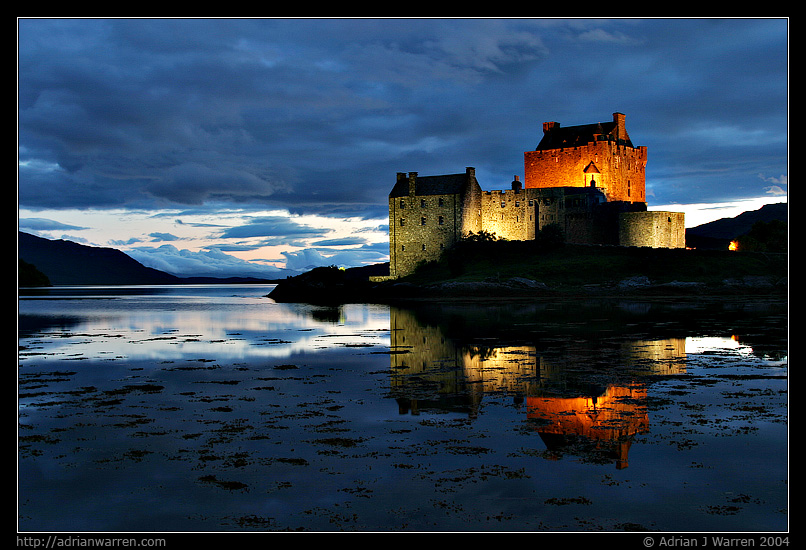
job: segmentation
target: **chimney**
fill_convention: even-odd
[[[516,192],[517,194],[522,188],[522,184],[519,180],[519,176],[515,175],[513,180],[511,184],[512,190]]]
[[[557,122],[544,122],[543,125],[543,130],[544,134],[548,133],[553,130],[560,127],[560,124]]]
[[[625,119],[625,115],[616,111],[613,115],[613,121],[615,124],[617,129],[616,132],[616,139],[626,139]]]
[[[416,172],[409,172],[408,175],[409,195],[412,196],[416,195],[416,181],[418,173]]]

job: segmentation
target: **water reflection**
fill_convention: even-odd
[[[618,300],[466,304],[423,304],[413,309],[360,303],[331,308],[273,303],[261,287],[136,289],[50,289],[42,295],[21,297],[18,371],[20,527],[24,530],[202,531],[251,529],[480,531],[573,530],[766,530],[787,525],[786,394],[787,304],[741,301],[684,303]],[[680,503],[669,515],[670,501]]]
[[[586,460],[612,462],[620,469],[628,466],[628,452],[635,436],[649,432],[650,422],[647,406],[647,387],[655,379],[684,375],[687,371],[687,348],[694,346],[698,354],[730,343],[739,346],[737,336],[704,339],[684,336],[701,330],[686,309],[674,304],[625,302],[581,302],[561,304],[526,304],[474,305],[448,304],[426,306],[415,310],[390,308],[390,346],[391,386],[401,414],[419,414],[424,410],[460,411],[472,419],[478,416],[484,395],[506,395],[516,404],[524,404],[525,415],[546,446],[548,459],[566,453],[585,455]],[[653,333],[667,331],[688,316],[688,325],[670,329],[680,335],[655,339]]]
[[[265,297],[274,285],[182,285],[174,286],[91,287],[60,287],[31,290],[21,297],[18,321],[18,334],[24,347],[22,357],[37,355],[39,359],[56,359],[68,356],[89,359],[110,356],[164,360],[178,360],[189,356],[213,354],[221,360],[255,357],[280,358],[308,350],[321,349],[330,345],[363,345],[388,329],[388,315],[385,309],[360,305],[331,308],[299,304],[277,304]]]

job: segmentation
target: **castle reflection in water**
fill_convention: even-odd
[[[457,338],[448,336],[440,323],[423,322],[410,310],[390,308],[392,393],[402,414],[416,414],[425,409],[466,413],[471,418],[475,417],[484,395],[506,395],[519,405],[524,405],[526,418],[539,434],[547,449],[546,457],[568,453],[595,456],[595,460],[615,463],[617,468],[627,468],[628,451],[634,436],[649,431],[649,422],[646,400],[647,375],[677,375],[685,373],[685,338],[626,340],[620,338],[608,343],[598,339],[574,338],[550,339],[550,346],[519,342],[508,343],[498,338]]]

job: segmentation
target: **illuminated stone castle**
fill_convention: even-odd
[[[483,191],[476,179],[474,168],[468,167],[464,173],[435,176],[419,176],[417,172],[398,173],[395,185],[389,195],[390,277],[400,277],[411,273],[420,262],[438,259],[443,250],[470,234],[489,233],[500,239],[515,240],[532,240],[545,225],[556,224],[563,230],[566,243],[681,248],[685,246],[684,214],[674,212],[647,211],[645,188],[646,147],[634,147],[625,127],[625,115],[614,113],[612,122],[565,127],[556,122],[543,123],[543,137],[535,150],[524,152],[524,183],[516,175],[507,190]]]

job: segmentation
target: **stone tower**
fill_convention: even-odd
[[[475,177],[475,169],[469,166],[464,173],[434,176],[421,176],[416,172],[398,173],[395,185],[389,195],[390,276],[395,277],[411,273],[419,262],[438,259],[443,251],[471,232],[478,233],[481,229],[481,189]]]
[[[612,121],[575,126],[563,127],[558,122],[544,122],[543,127],[543,137],[535,150],[524,152],[525,188],[576,187],[595,187],[603,192],[608,202],[646,203],[645,184],[645,168],[647,160],[647,147],[634,147],[625,128],[625,114],[615,112]]]

